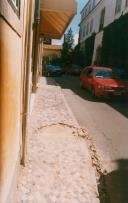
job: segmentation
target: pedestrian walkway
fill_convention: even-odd
[[[92,164],[88,147],[86,143],[86,139],[78,136],[79,126],[70,109],[68,106],[66,101],[59,86],[56,86],[55,82],[51,79],[41,78],[36,96],[34,107],[31,115],[28,139],[28,146],[27,154],[26,167],[22,168],[20,172],[17,193],[17,199],[16,203],[99,203],[96,181],[95,174]]]

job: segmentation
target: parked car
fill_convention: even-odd
[[[127,81],[122,79],[122,78],[114,74],[113,73],[112,69],[108,67],[85,67],[81,73],[80,78],[80,86],[86,88],[91,91],[92,96],[100,97],[101,96],[106,97],[112,95],[127,95],[128,93],[128,79]]]
[[[81,73],[82,69],[83,68],[79,65],[74,64],[70,64],[70,65],[65,66],[64,71],[66,74],[70,74],[79,75]]]
[[[44,69],[44,75],[49,77],[50,76],[59,76],[63,74],[63,68],[61,66],[55,65],[46,65]]]

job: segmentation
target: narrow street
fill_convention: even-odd
[[[99,184],[105,192],[107,198],[105,198],[107,203],[127,203],[128,201],[128,149],[127,145],[128,127],[128,107],[127,103],[118,98],[112,99],[92,99],[90,93],[84,89],[80,89],[79,84],[79,77],[71,76],[66,76],[59,78],[55,79],[58,84],[63,88],[63,92],[67,100],[69,105],[73,112],[77,120],[81,126],[87,129],[90,136],[94,144],[103,168],[105,172],[103,176],[102,175],[99,181]],[[101,199],[101,203],[105,201]]]
[[[61,77],[55,78],[56,82],[63,88],[63,92],[67,100],[69,105],[73,112],[77,120],[81,126],[88,129],[89,133],[92,137],[93,141],[94,141],[103,163],[104,168],[109,172],[113,169],[115,169],[115,164],[117,160],[124,159],[128,160],[128,149],[127,145],[128,127],[128,104],[120,99],[116,98],[112,100],[108,99],[100,99],[96,100],[92,98],[89,92],[84,89],[80,89],[79,82],[79,77],[75,76],[64,75]]]
[[[128,203],[128,84],[128,0],[51,0],[35,0],[31,1],[23,0],[0,0],[0,95],[0,119],[1,123],[0,128],[0,203]],[[98,98],[105,95],[113,95],[113,98]],[[87,87],[91,92],[87,91],[82,87]]]
[[[35,103],[31,117],[30,122],[28,142],[28,154],[26,160],[26,168],[23,167],[19,176],[19,180],[16,203],[26,202],[51,203],[99,203],[128,203],[128,195],[127,150],[127,145],[126,138],[128,129],[127,124],[127,117],[123,115],[123,108],[126,108],[126,104],[122,101],[99,100],[93,100],[89,93],[79,88],[79,78],[73,76],[63,75],[65,76],[52,78],[51,77],[43,78],[40,81]],[[86,134],[82,135],[80,126],[85,129]],[[114,108],[114,105],[122,110],[122,113],[118,111]],[[88,142],[88,134],[90,138],[91,146]],[[97,164],[92,158],[98,159]],[[119,143],[124,143],[122,148]],[[94,151],[94,158],[91,152]],[[102,170],[97,170],[98,166]],[[96,146],[92,149],[93,144]]]

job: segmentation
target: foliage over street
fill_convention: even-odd
[[[64,40],[63,47],[61,55],[61,63],[65,65],[71,63],[72,54],[73,50],[74,40],[72,29],[70,28],[66,34],[64,36]]]

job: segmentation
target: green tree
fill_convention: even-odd
[[[71,27],[65,35],[64,34],[64,39],[63,48],[61,54],[61,63],[65,65],[68,64],[70,64],[72,61],[71,62],[73,49],[74,42],[74,38],[73,33]]]
[[[73,64],[77,64],[83,66],[84,66],[84,49],[83,51],[80,45],[80,43],[77,45],[76,45],[72,53],[72,62]]]

